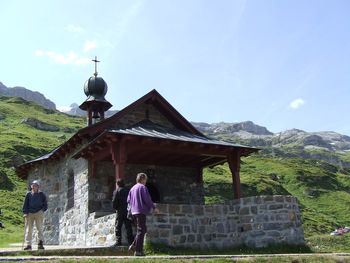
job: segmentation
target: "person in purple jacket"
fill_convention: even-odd
[[[136,183],[129,192],[128,196],[127,201],[131,210],[134,220],[136,223],[137,232],[134,241],[130,246],[128,250],[135,249],[134,256],[145,256],[143,249],[144,237],[147,231],[146,222],[146,217],[151,211],[153,208],[155,213],[158,213],[159,211],[153,202],[146,186],[147,179],[147,175],[144,173],[137,174]]]

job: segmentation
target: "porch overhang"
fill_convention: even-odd
[[[73,156],[75,158],[83,158],[94,161],[111,160],[114,152],[118,146],[123,145],[124,151],[119,155],[124,155],[123,159],[128,163],[133,164],[154,164],[168,166],[195,167],[200,168],[221,164],[227,161],[229,156],[236,152],[240,156],[246,156],[260,149],[236,145],[214,143],[217,141],[191,141],[186,139],[174,138],[165,138],[153,136],[148,136],[144,134],[132,134],[116,130],[111,130],[105,132],[87,145]]]

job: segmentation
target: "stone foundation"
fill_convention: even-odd
[[[249,197],[235,200],[223,205],[192,205],[158,204],[160,213],[156,215],[151,215],[147,217],[147,223],[148,231],[147,238],[154,243],[159,243],[171,246],[195,247],[204,248],[215,247],[220,248],[244,245],[251,247],[263,247],[268,245],[284,243],[289,244],[304,244],[304,237],[298,204],[296,198],[289,196],[259,196],[257,197]],[[94,246],[99,245],[111,245],[115,242],[114,229],[115,215],[111,214],[100,218],[95,218],[95,214],[90,214],[88,221],[88,235],[86,238],[86,245]]]

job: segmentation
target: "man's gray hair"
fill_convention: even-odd
[[[147,179],[147,175],[144,173],[138,173],[136,178],[136,182],[139,183],[145,179]]]

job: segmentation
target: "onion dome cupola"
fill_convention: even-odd
[[[98,75],[97,70],[97,63],[99,62],[95,56],[94,63],[95,61],[95,71],[94,75],[87,80],[84,85],[84,92],[87,97],[87,99],[78,107],[82,110],[87,111],[87,115],[88,126],[93,124],[104,119],[104,113],[113,106],[107,101],[104,96],[106,95],[108,88],[107,84],[103,78],[96,76]]]

